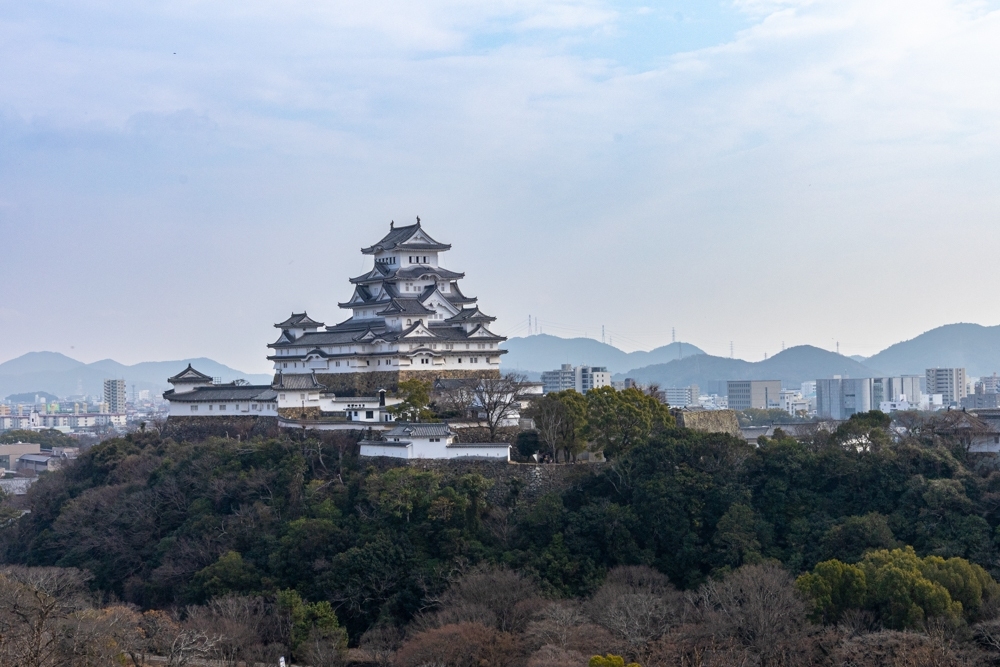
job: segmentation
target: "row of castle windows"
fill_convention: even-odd
[[[425,357],[420,359],[420,363],[425,365],[430,363],[430,359]],[[479,357],[469,357],[469,363],[479,363]],[[394,360],[386,359],[384,365],[391,365]],[[282,369],[288,369],[288,362],[282,362]],[[341,362],[339,361],[335,361],[335,367],[341,367]],[[379,359],[376,365],[383,366],[383,360]],[[463,363],[463,358],[459,357],[456,362],[460,364]],[[293,368],[298,368],[298,363],[293,361]],[[370,367],[370,360],[366,360],[365,365]],[[304,362],[302,368],[306,368],[306,364]]]

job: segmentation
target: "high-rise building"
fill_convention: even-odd
[[[877,408],[884,402],[898,402],[905,399],[909,403],[915,405],[920,403],[922,393],[920,387],[921,377],[916,375],[905,375],[907,376],[872,378],[873,383],[871,403],[873,408]]]
[[[816,402],[817,416],[821,418],[844,420],[857,413],[870,412],[873,408],[872,398],[874,382],[873,378],[834,378],[816,380]]]
[[[975,385],[975,394],[1000,394],[1000,377],[994,372],[992,376],[982,376]]]
[[[931,368],[926,370],[925,386],[927,394],[941,394],[943,405],[959,404],[967,395],[967,381],[965,368]]]
[[[126,412],[126,385],[124,380],[118,379],[106,379],[104,382],[104,402],[107,406],[108,412],[114,414],[122,414]]]
[[[727,392],[729,409],[737,410],[781,408],[781,380],[758,381],[748,380],[727,381]]]
[[[584,394],[591,389],[612,385],[610,372],[604,367],[579,366],[574,367],[570,364],[562,364],[560,369],[543,372],[541,378],[544,394],[572,389]]]

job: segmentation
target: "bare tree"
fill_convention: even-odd
[[[523,664],[523,649],[516,636],[478,623],[459,623],[431,629],[415,634],[396,653],[394,664],[400,667],[511,667]]]
[[[200,661],[210,656],[220,638],[197,629],[184,629],[179,631],[170,643],[166,653],[167,667],[185,667],[195,661]]]
[[[834,664],[852,667],[878,666],[883,667],[957,667],[971,663],[961,659],[944,642],[939,639],[912,632],[880,631],[851,638],[843,642],[834,652]]]
[[[541,648],[548,647],[564,651],[587,655],[591,655],[615,649],[620,642],[604,628],[591,622],[590,618],[586,615],[580,602],[573,600],[558,600],[551,602],[542,609],[535,620],[530,623],[525,634],[528,640]],[[544,654],[535,656],[537,663]]]
[[[368,656],[371,661],[379,667],[388,667],[392,662],[392,657],[402,642],[403,634],[400,629],[394,626],[385,624],[374,626],[364,633],[360,639],[359,646]]]
[[[768,564],[743,565],[720,582],[712,580],[703,585],[691,598],[703,631],[718,639],[729,638],[760,656],[763,664],[780,664],[783,656],[791,650],[799,639],[806,625],[806,604],[794,587],[792,576],[778,565]]]
[[[474,622],[489,627],[494,627],[503,632],[521,633],[543,604],[536,586],[524,576],[511,570],[484,566],[473,569],[453,583],[440,597],[440,608],[434,620],[437,626],[453,623]]]
[[[60,624],[74,613],[88,607],[85,586],[86,578],[79,570],[63,568],[36,568],[10,567],[0,571],[0,663],[29,667],[43,667],[52,663],[59,650]]]
[[[632,658],[645,658],[648,645],[680,621],[681,597],[665,576],[647,566],[621,566],[610,571],[604,583],[587,604],[588,611],[594,621],[612,633],[622,645],[622,649]]]
[[[534,420],[542,441],[551,449],[553,462],[557,459],[558,450],[570,425],[571,418],[567,406],[560,400],[552,396],[545,396],[535,402],[531,408],[530,414]]]
[[[526,381],[526,376],[514,373],[507,373],[495,378],[483,378],[473,385],[473,403],[472,408],[476,414],[479,422],[488,430],[490,442],[495,442],[500,428],[517,413],[517,409],[523,398],[524,385]]]
[[[284,652],[284,646],[273,644],[278,631],[276,610],[260,596],[226,595],[214,599],[202,607],[187,607],[187,626],[203,630],[217,639],[211,649],[211,656],[227,667],[237,667],[240,663],[273,662]]]

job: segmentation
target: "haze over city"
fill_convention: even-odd
[[[151,4],[142,6],[84,2],[8,3],[0,12],[0,274],[9,296],[0,303],[0,362],[30,351],[53,350],[87,362],[110,357],[124,363],[207,356],[250,373],[270,370],[262,351],[275,335],[271,325],[302,309],[330,324],[348,317],[335,306],[350,296],[344,277],[367,270],[358,249],[419,215],[437,239],[454,245],[448,265],[469,275],[463,288],[487,304],[500,335],[524,336],[530,314],[549,335],[601,337],[601,326],[622,350],[650,349],[678,337],[714,354],[755,360],[801,343],[864,356],[944,323],[1000,323],[1000,307],[975,279],[1000,239],[997,213],[1000,12],[996,2],[676,2],[330,3]]]

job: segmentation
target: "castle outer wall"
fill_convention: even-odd
[[[356,396],[376,396],[379,389],[384,389],[388,392],[397,392],[400,382],[412,379],[418,379],[432,383],[439,379],[461,379],[500,378],[500,369],[464,370],[443,370],[402,370],[328,374],[317,373],[315,377],[318,382],[326,387],[326,391],[343,397]]]

